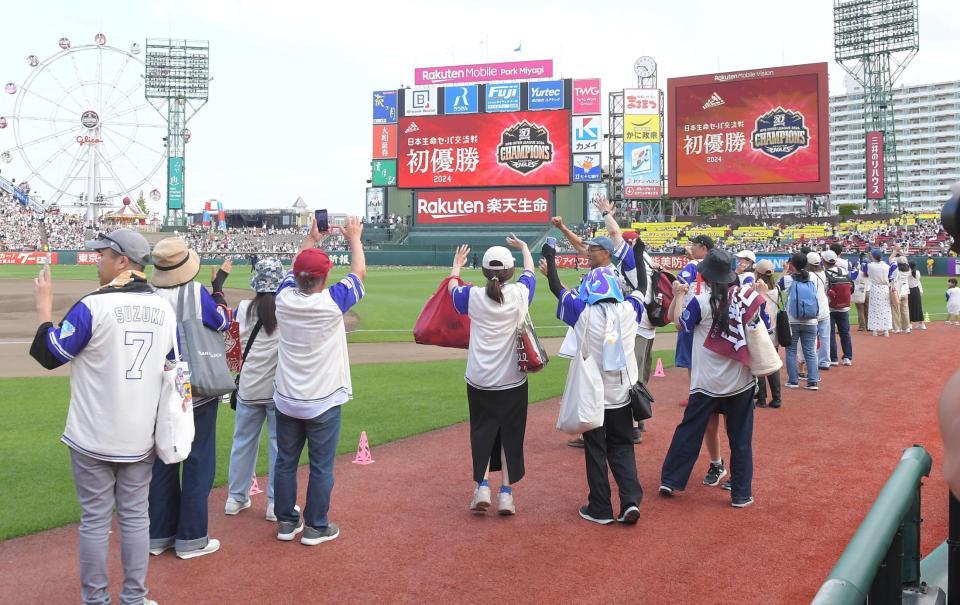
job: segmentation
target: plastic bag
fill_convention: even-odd
[[[464,349],[468,348],[470,337],[470,321],[468,316],[459,314],[454,307],[452,299],[452,293],[448,291],[448,283],[452,280],[456,280],[458,286],[465,283],[458,277],[448,277],[442,281],[438,289],[426,302],[415,324],[413,331],[415,342],[422,344]]]

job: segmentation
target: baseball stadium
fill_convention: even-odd
[[[656,56],[641,56],[617,79],[570,72],[572,62],[527,58],[519,45],[501,61],[427,61],[395,89],[392,70],[366,66],[385,85],[364,91],[363,128],[372,128],[368,175],[345,208],[277,188],[276,201],[200,197],[190,191],[195,174],[215,170],[199,116],[219,111],[212,75],[231,77],[229,59],[207,40],[70,34],[10,65],[0,109],[0,465],[0,603],[145,603],[478,603],[492,598],[517,603],[948,603],[960,584],[960,377],[955,355],[960,321],[960,104],[956,96],[914,114],[897,79],[919,48],[918,0],[835,0],[832,15],[834,56],[807,63],[736,67],[659,76]],[[919,147],[939,169],[917,177]],[[929,145],[910,138],[926,121]],[[834,71],[847,77],[847,93],[835,89]],[[851,117],[839,110],[852,98],[860,105]]]

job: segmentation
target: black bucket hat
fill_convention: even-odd
[[[731,284],[738,281],[736,273],[732,270],[733,262],[733,256],[725,250],[715,248],[710,250],[706,256],[699,264],[697,268],[699,272],[707,282],[726,284]]]

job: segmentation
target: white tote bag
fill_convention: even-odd
[[[188,364],[180,359],[180,351],[175,337],[174,342],[175,354],[178,362],[173,369],[164,370],[162,379],[160,398],[155,428],[155,452],[164,463],[171,464],[183,461],[190,453],[195,431],[192,404],[192,388],[190,382],[190,372]]]
[[[603,382],[599,366],[594,358],[585,354],[590,322],[590,305],[586,310],[584,335],[581,340],[579,349],[571,362],[561,401],[561,406],[557,424],[557,430],[570,434],[578,434],[598,428],[604,424],[604,393]]]
[[[748,322],[745,327],[745,334],[749,355],[749,366],[752,376],[764,377],[779,371],[782,366],[782,360],[772,341],[765,324],[758,316],[754,321]]]

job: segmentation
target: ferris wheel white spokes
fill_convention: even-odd
[[[144,63],[139,57],[140,45],[132,42],[127,50],[106,45],[106,36],[98,34],[91,45],[74,45],[66,38],[60,38],[59,51],[42,61],[34,54],[26,58],[30,70],[20,84],[11,80],[5,89],[15,100],[12,114],[0,110],[13,127],[9,130],[0,129],[0,159],[19,162],[11,171],[32,184],[35,193],[43,183],[42,197],[49,201],[64,200],[68,203],[104,203],[112,199],[136,195],[138,189],[149,189],[151,200],[155,201],[163,179],[156,176],[166,162],[164,139],[167,123],[144,97]]]

